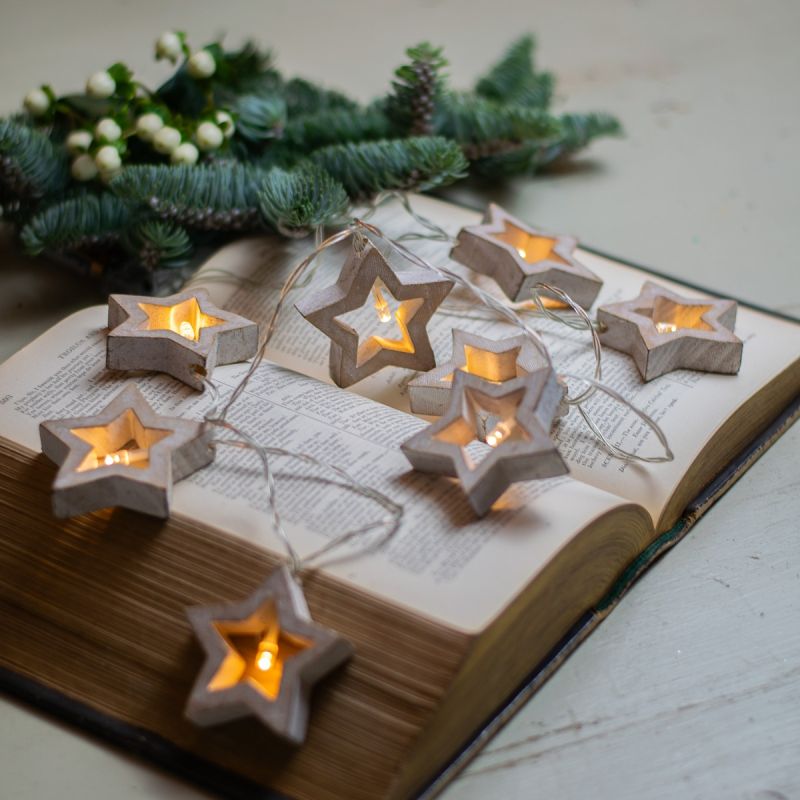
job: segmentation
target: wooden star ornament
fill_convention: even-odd
[[[252,715],[273,732],[295,744],[304,742],[308,723],[311,687],[352,655],[353,647],[336,633],[313,622],[301,589],[284,565],[275,570],[258,590],[243,602],[225,605],[192,607],[188,611],[189,620],[207,657],[189,697],[185,712],[187,717],[198,725],[209,726]]]
[[[431,271],[421,269],[395,270],[375,246],[369,243],[360,251],[352,250],[334,285],[299,301],[296,305],[298,312],[331,339],[330,354],[330,376],[339,387],[347,387],[389,365],[416,370],[428,370],[435,366],[435,359],[426,328],[428,321],[454,284]],[[356,322],[369,331],[361,334],[355,326]],[[354,312],[358,319],[351,319],[350,312]]]
[[[590,309],[602,286],[603,281],[574,257],[577,240],[571,236],[549,234],[529,226],[495,204],[490,204],[481,224],[462,228],[450,256],[474,271],[494,279],[508,298],[515,301],[530,299],[533,287],[536,283],[543,282],[563,290],[581,307]]]
[[[124,507],[162,518],[168,518],[172,484],[211,462],[214,454],[205,437],[202,423],[180,418],[161,416],[152,409],[135,385],[129,384],[105,409],[93,416],[44,421],[40,425],[41,451],[60,467],[53,483],[52,502],[55,516],[65,518],[108,507]]]
[[[164,298],[127,295],[110,295],[108,309],[107,368],[117,370],[152,370],[166,373],[197,389],[203,389],[203,378],[209,378],[215,366],[243,361],[255,355],[258,348],[258,327],[256,323],[216,307],[204,289],[192,289]]]
[[[438,417],[444,414],[450,402],[454,373],[458,370],[472,374],[494,383],[502,383],[528,374],[547,365],[546,360],[527,336],[521,334],[495,341],[464,330],[452,329],[452,356],[447,362],[413,379],[408,385],[411,412]]]
[[[648,381],[673,370],[682,368],[727,374],[736,374],[740,367],[744,343],[733,333],[738,305],[734,300],[707,298],[687,298],[647,280],[636,298],[603,306],[597,312],[601,342],[632,356],[644,380]]]
[[[458,478],[469,502],[476,514],[483,516],[510,485],[517,481],[547,478],[567,473],[568,469],[549,434],[557,408],[563,396],[563,389],[551,367],[543,367],[521,378],[498,384],[459,370],[454,376],[450,406],[442,417],[403,443],[400,447],[416,470]],[[486,444],[479,462],[466,448],[482,438]],[[483,436],[481,421],[491,417],[495,427]]]

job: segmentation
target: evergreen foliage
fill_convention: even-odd
[[[310,164],[306,164],[291,171],[275,168],[268,172],[258,193],[259,207],[264,218],[276,231],[289,236],[305,235],[319,225],[325,225],[343,219],[350,202],[346,189],[326,171]]]
[[[131,210],[127,203],[107,193],[101,195],[86,193],[51,205],[32,217],[21,230],[20,237],[29,253],[35,255],[51,250],[72,252],[101,247],[106,248],[110,243],[119,241],[131,217]]]
[[[336,145],[321,149],[310,155],[313,162],[336,178],[345,188],[350,197],[356,200],[363,200],[385,190],[411,190],[427,191],[463,178],[467,175],[468,164],[460,148],[455,142],[439,137],[416,137],[416,138]]]
[[[141,86],[125,63],[116,63],[87,82],[87,92],[57,97],[47,85],[41,88],[23,113],[0,120],[0,216],[14,225],[28,252],[104,265],[103,274],[110,288],[165,287],[163,276],[185,264],[197,246],[211,246],[236,232],[274,230],[287,237],[305,234],[319,226],[343,223],[351,203],[367,201],[384,190],[429,191],[476,173],[498,179],[535,172],[572,155],[598,137],[621,134],[619,122],[609,114],[552,114],[553,75],[534,68],[534,38],[523,36],[467,91],[456,91],[447,85],[443,51],[426,42],[409,49],[386,94],[365,106],[342,93],[299,78],[285,78],[274,66],[271,54],[251,44],[227,51],[216,41],[199,50],[190,49],[184,33],[176,33],[172,52],[157,51],[157,57],[178,63],[174,74],[154,91]]]

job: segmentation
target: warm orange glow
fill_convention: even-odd
[[[703,315],[713,307],[711,305],[701,304],[682,304],[663,297],[656,297],[652,309],[637,309],[637,313],[650,317],[657,332],[661,334],[674,333],[683,329],[712,331],[713,327],[703,319]]]
[[[517,364],[521,347],[517,347],[498,353],[491,352],[471,345],[463,345],[464,365],[458,368],[462,371],[475,375],[493,383],[501,383],[527,374],[526,370]],[[453,382],[453,372],[440,379],[444,382]]]
[[[219,668],[207,686],[211,692],[230,688],[241,682],[247,682],[273,701],[278,697],[286,661],[312,645],[309,641],[282,630],[274,603],[270,602],[246,620],[214,622],[214,626],[225,642],[228,651]]]
[[[453,444],[462,448],[465,462],[469,468],[473,469],[478,465],[466,448],[473,442],[482,440],[493,448],[498,448],[509,442],[531,439],[528,432],[517,423],[516,415],[524,396],[524,390],[517,391],[500,398],[494,398],[470,386],[464,390],[464,403],[461,415],[445,428],[434,435],[435,439],[449,444]],[[490,431],[483,438],[481,429],[484,420],[497,420]]]
[[[206,314],[202,311],[196,298],[192,297],[182,302],[172,306],[143,303],[138,304],[148,317],[142,326],[142,330],[161,330],[172,331],[191,341],[199,341],[202,329],[212,327],[223,324],[224,320]]]
[[[172,431],[145,427],[132,409],[127,409],[107,425],[72,428],[71,433],[91,445],[91,449],[76,470],[81,471],[119,465],[143,469],[149,467],[149,451],[152,446],[165,437]]]
[[[359,337],[356,359],[357,365],[360,366],[376,355],[382,349],[410,353],[415,353],[414,343],[408,331],[408,325],[416,312],[424,302],[422,298],[398,301],[384,283],[377,277],[371,289],[375,316],[369,311],[370,305],[343,314],[336,318],[338,322],[356,331]],[[390,333],[382,328],[377,328],[375,321],[376,316],[381,325],[391,324],[394,330]]]
[[[567,261],[556,253],[554,249],[557,243],[557,238],[531,234],[507,221],[501,233],[493,234],[493,238],[504,243],[511,245],[516,251],[519,257],[528,263],[533,264],[545,261],[551,261],[564,265],[568,265]]]

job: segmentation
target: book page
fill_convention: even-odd
[[[354,541],[326,571],[388,601],[465,631],[478,631],[496,616],[578,532],[599,516],[621,505],[620,499],[567,477],[513,486],[485,519],[477,520],[454,481],[413,473],[398,445],[426,423],[414,417],[276,365],[264,363],[228,417],[260,443],[310,455],[347,471],[356,480],[389,496],[405,508],[400,528],[385,548],[362,555],[355,553],[367,541]],[[39,453],[38,423],[44,420],[98,413],[132,378],[157,412],[201,420],[211,404],[209,393],[198,393],[167,376],[154,374],[130,376],[105,370],[106,307],[94,307],[66,319],[0,366],[0,436]],[[206,523],[272,551],[281,552],[280,543],[270,526],[263,472],[254,452],[219,446],[215,462],[175,485],[171,512]],[[286,459],[275,459],[279,508],[291,540],[301,556],[314,551],[343,532],[386,516],[382,507],[345,489],[318,481],[325,473]],[[239,382],[248,367],[247,363],[216,368],[213,377],[224,396]]]
[[[740,306],[735,333],[745,342],[741,371],[735,376],[678,370],[644,384],[631,357],[604,347],[602,380],[651,416],[665,432],[676,457],[672,463],[651,465],[622,462],[607,455],[575,409],[557,425],[554,435],[575,479],[643,505],[656,521],[683,476],[716,430],[737,408],[800,356],[800,326]],[[238,242],[218,252],[197,274],[192,284],[206,286],[221,304],[261,323],[268,318],[287,271],[314,249],[312,238],[288,243],[272,236]],[[268,354],[275,361],[328,382],[328,338],[302,318],[289,301],[282,314]],[[462,328],[494,339],[515,334],[517,330],[475,302],[463,289],[454,289],[427,326],[438,364],[450,358],[452,328]],[[606,396],[598,394],[586,406],[608,439],[621,448],[645,455],[660,455],[662,451],[654,434],[637,417]],[[589,334],[523,311],[526,322],[542,334],[558,371],[592,376],[594,361]],[[595,306],[635,297],[648,278],[691,298],[698,292],[580,249],[575,255],[605,282]],[[408,411],[406,384],[415,373],[389,367],[346,390]],[[412,208],[454,236],[462,226],[479,223],[482,214],[428,197],[413,196]],[[435,266],[447,266],[503,299],[493,280],[474,273],[449,259],[450,244],[427,240],[411,240],[404,245]],[[289,296],[291,301],[335,282],[350,245],[344,244],[324,253],[308,281]],[[425,230],[395,202],[380,208],[370,220],[391,237]],[[395,254],[389,259],[398,269],[411,266]],[[584,388],[577,382],[570,381],[573,396]]]

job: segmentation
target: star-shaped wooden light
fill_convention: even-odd
[[[488,512],[494,502],[514,482],[563,475],[569,471],[548,433],[564,391],[551,367],[545,367],[508,382],[497,384],[460,370],[455,372],[450,405],[441,418],[403,443],[401,448],[416,470],[458,478],[472,508],[480,517]],[[478,462],[466,449],[473,441],[485,439],[488,450]],[[495,427],[484,435],[481,424],[484,418],[491,418]]]
[[[152,370],[164,372],[197,389],[203,389],[203,378],[210,377],[214,366],[247,360],[256,353],[258,346],[258,326],[249,320],[218,308],[212,304],[205,289],[192,289],[165,298],[125,295],[110,295],[108,308],[107,367],[118,370]]]
[[[162,416],[154,412],[135,385],[129,384],[105,409],[93,416],[45,421],[39,426],[42,452],[60,467],[54,481],[52,499],[54,515],[64,518],[108,507],[123,507],[164,518],[168,516],[173,482],[182,479],[213,460],[213,451],[205,440],[202,423],[180,418]]]
[[[686,298],[647,280],[637,298],[600,307],[597,313],[601,342],[632,356],[644,380],[648,381],[670,371],[681,368],[728,374],[737,374],[741,364],[743,342],[733,333],[738,305],[734,300],[706,298]]]
[[[408,385],[411,410],[415,413],[433,416],[440,416],[445,413],[450,401],[454,374],[458,369],[494,383],[502,383],[528,374],[546,365],[546,361],[528,337],[522,334],[498,340],[489,339],[467,331],[452,329],[452,354],[450,360],[410,381]]]
[[[252,714],[276,734],[296,744],[304,742],[308,722],[310,690],[314,684],[353,654],[352,646],[334,632],[313,622],[301,589],[284,566],[270,574],[266,582],[251,596],[241,603],[215,606],[200,606],[189,609],[188,614],[196,635],[206,654],[206,659],[193,687],[186,709],[187,718],[202,726],[214,725]]]
[[[334,285],[296,303],[298,312],[331,339],[330,356],[330,376],[339,387],[347,387],[389,365],[416,370],[428,370],[435,366],[435,359],[425,327],[436,309],[452,288],[452,282],[420,268],[396,271],[379,251],[370,242],[361,253],[352,251]],[[371,318],[378,330],[363,336],[344,316],[361,308]],[[391,307],[390,299],[396,301],[396,308]]]
[[[533,286],[541,281],[564,291],[580,306],[588,309],[595,300],[603,281],[578,261],[573,254],[578,241],[572,236],[551,235],[530,227],[495,204],[489,204],[482,224],[461,228],[457,238],[457,243],[451,251],[451,257],[476,272],[492,277],[508,297],[515,301],[530,299]]]

